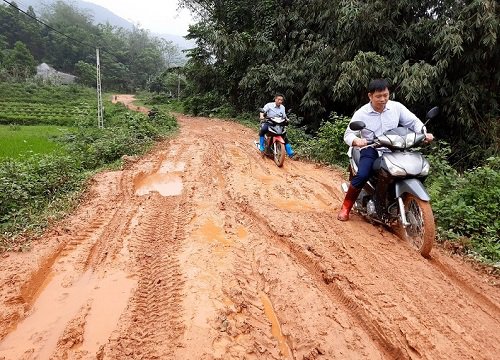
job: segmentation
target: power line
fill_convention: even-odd
[[[98,47],[98,46],[88,44],[74,38],[58,30],[26,12],[10,2],[6,0],[2,0],[7,4],[21,12],[25,15],[55,32],[78,44],[94,49]],[[119,57],[114,54],[103,48],[101,50],[114,58],[113,61],[123,65],[126,67],[128,66],[117,59]]]

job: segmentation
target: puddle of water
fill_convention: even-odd
[[[142,196],[154,191],[159,192],[163,196],[171,196],[180,195],[182,192],[183,185],[182,181],[180,177],[172,174],[155,173],[150,175],[142,176],[137,177],[134,181],[135,189],[137,195]]]
[[[91,354],[96,354],[101,345],[105,344],[118,323],[119,318],[126,307],[132,289],[135,285],[135,280],[128,278],[126,274],[122,272],[115,272],[100,281],[93,294],[95,299],[92,304],[92,307],[86,319],[84,335],[84,340],[81,349]]]
[[[283,335],[279,321],[275,312],[271,301],[265,293],[261,292],[260,295],[262,302],[264,306],[264,311],[266,315],[270,321],[272,326],[272,335],[277,339],[281,353],[285,358],[292,359],[292,352],[287,342],[287,339],[285,335]]]
[[[125,273],[118,271],[101,279],[90,271],[87,271],[79,280],[69,287],[64,287],[65,273],[54,275],[35,301],[28,317],[21,321],[14,330],[5,337],[0,343],[0,353],[7,359],[21,359],[27,350],[33,349],[33,358],[48,359],[55,348],[58,340],[65,329],[69,321],[73,319],[87,302],[93,299],[93,309],[88,320],[92,327],[87,330],[97,333],[94,335],[85,333],[85,337],[90,336],[95,342],[88,348],[94,349],[107,341],[109,336],[116,325],[119,317],[126,305],[130,292],[136,281],[127,278]],[[95,336],[99,336],[101,343],[96,345]]]

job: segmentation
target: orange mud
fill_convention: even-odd
[[[353,215],[349,223],[335,220],[342,198],[340,172],[321,166],[287,159],[283,168],[277,168],[271,159],[262,159],[253,145],[256,134],[243,126],[222,120],[179,116],[180,132],[175,138],[157,145],[150,153],[121,170],[95,175],[85,199],[74,213],[37,240],[30,252],[5,254],[0,260],[0,359],[393,359],[497,359],[500,353],[500,291],[495,279],[476,272],[469,265],[435,248],[427,260],[396,236]]]

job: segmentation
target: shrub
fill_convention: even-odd
[[[447,239],[465,241],[466,250],[471,253],[485,260],[496,263],[500,262],[500,203],[500,158],[494,157],[488,159],[485,165],[466,171],[462,174],[453,169],[446,159],[451,151],[447,143],[441,142],[433,146],[428,158],[431,163],[431,173],[426,184],[432,199],[432,204],[440,237]]]
[[[348,125],[350,118],[333,113],[330,117],[328,121],[322,124],[315,137],[309,136],[302,130],[290,127],[289,132],[289,136],[290,140],[301,156],[324,163],[331,164],[335,164],[341,166],[346,167],[348,163],[348,159],[347,152],[348,148],[343,139],[344,132]]]
[[[5,159],[0,161],[0,228],[1,232],[21,230],[36,221],[32,220],[51,202],[67,193],[79,188],[82,177],[82,170],[77,161],[73,157],[54,154],[35,155],[24,159]]]
[[[219,95],[214,92],[209,92],[203,95],[194,95],[184,100],[184,105],[185,111],[192,114],[196,116],[206,116],[217,113],[217,111],[227,105],[227,103],[222,96]]]
[[[64,199],[72,198],[72,194],[81,187],[86,176],[95,169],[117,161],[124,155],[131,155],[144,152],[155,140],[173,131],[177,126],[175,118],[160,112],[152,120],[143,114],[130,112],[121,106],[110,106],[106,112],[105,129],[96,129],[95,118],[84,114],[77,117],[77,128],[57,138],[65,145],[70,155],[53,154],[31,156],[20,159],[5,159],[0,162],[0,230],[3,236],[0,240],[0,250],[10,249],[14,235],[30,228],[36,228],[45,224],[47,215],[43,215],[53,204],[62,203]]]

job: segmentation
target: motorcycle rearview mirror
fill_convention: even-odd
[[[353,121],[349,124],[349,128],[352,130],[356,131],[364,129],[366,126],[366,124],[362,121]]]
[[[436,106],[429,110],[426,115],[426,119],[430,120],[434,118],[438,115],[440,111],[439,107]]]
[[[264,113],[265,112],[263,108],[259,108],[257,109],[259,113]]]

